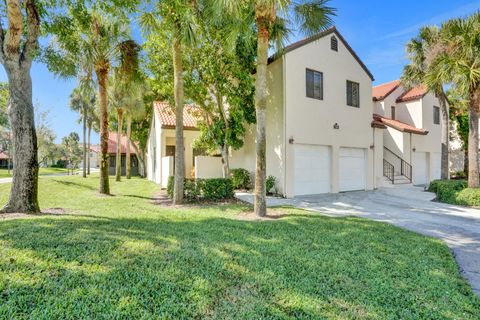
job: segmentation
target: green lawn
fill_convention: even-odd
[[[40,168],[39,170],[39,174],[40,176],[44,175],[59,174],[63,173],[67,173],[67,169],[63,168],[54,168],[48,167],[50,168]],[[8,174],[8,170],[4,169],[0,169],[0,178],[4,178],[11,177],[12,172],[12,170],[10,175]]]
[[[68,215],[39,217],[0,221],[0,319],[73,319],[88,318],[111,319],[155,318],[174,319],[184,318],[245,319],[479,319],[480,302],[459,274],[458,268],[448,248],[439,241],[383,224],[355,218],[330,218],[292,209],[284,209],[288,216],[279,220],[258,222],[236,220],[235,215],[249,208],[239,205],[220,205],[211,207],[175,209],[152,205],[150,197],[158,190],[155,185],[140,179],[116,183],[111,180],[114,197],[97,196],[98,178],[83,179],[76,176],[40,179],[40,200],[43,208],[65,208]],[[5,203],[8,195],[8,185],[0,185],[0,204]]]

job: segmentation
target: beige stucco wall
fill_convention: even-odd
[[[348,147],[363,148],[367,150],[367,189],[372,189],[374,185],[373,168],[373,152],[370,147],[374,142],[371,126],[373,109],[372,98],[372,82],[370,78],[340,40],[338,52],[332,51],[330,47],[330,36],[328,36],[285,54],[285,92],[286,110],[285,114],[286,124],[286,141],[292,138],[296,141],[292,144],[286,143],[286,195],[290,197],[296,193],[293,189],[294,169],[294,144],[305,144],[330,146],[332,151],[332,175],[331,188],[332,192],[338,192],[338,156],[340,147]],[[306,68],[322,72],[324,85],[323,100],[312,99],[306,97],[306,85],[305,76]],[[347,106],[346,97],[346,79],[360,83],[360,108]],[[335,123],[339,125],[339,129],[333,129]]]
[[[266,129],[266,160],[267,176],[271,175],[275,177],[277,182],[276,186],[279,193],[284,193],[284,180],[285,166],[284,161],[285,157],[284,152],[285,141],[284,130],[284,109],[283,72],[283,60],[282,58],[275,61],[268,66],[268,86],[269,98],[267,102]],[[255,150],[255,125],[247,127],[244,147],[239,150],[232,152],[230,164],[230,168],[243,168],[249,170],[254,176],[256,155]]]
[[[184,130],[184,136],[185,158],[185,178],[194,178],[193,170],[194,164],[193,153],[193,149],[192,145],[194,140],[199,137],[199,131],[195,130]],[[175,145],[175,129],[162,129],[161,132],[161,157],[166,156],[166,145]]]

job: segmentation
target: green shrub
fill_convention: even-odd
[[[480,189],[478,188],[467,188],[462,190],[457,194],[456,199],[456,204],[463,205],[467,206],[480,207]]]
[[[463,180],[435,180],[430,183],[428,191],[435,193],[438,201],[451,204],[466,204],[464,203],[459,203],[457,197],[463,190],[467,188],[467,181]]]
[[[173,198],[174,188],[174,176],[170,176],[168,177],[167,188],[167,193],[168,197]]]
[[[219,179],[184,179],[184,200],[191,203],[201,201],[216,201],[230,199],[234,198],[234,190],[231,179],[217,178]],[[173,198],[173,189],[174,181],[173,177],[169,177],[167,188],[167,195],[171,198]]]
[[[250,189],[251,182],[250,175],[249,171],[245,169],[241,168],[236,168],[238,169],[232,169],[231,172],[231,177],[234,190],[235,189],[246,189],[246,190]]]
[[[276,183],[276,179],[275,177],[270,175],[270,176],[267,177],[266,182],[266,190],[267,194],[274,193],[275,193],[275,190],[274,190]]]

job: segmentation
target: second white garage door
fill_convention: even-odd
[[[366,173],[367,169],[366,162],[366,154],[365,149],[355,148],[340,148],[339,157],[339,191],[341,192],[348,191],[365,190],[366,186]]]
[[[294,191],[295,195],[303,195],[314,194],[329,193],[331,189],[331,154],[330,147],[325,146],[305,145],[295,145],[294,174]]]

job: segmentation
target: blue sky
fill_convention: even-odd
[[[365,1],[345,0],[332,0],[330,4],[338,9],[335,21],[336,26],[374,75],[376,84],[396,79],[400,76],[403,67],[406,62],[404,48],[405,43],[416,34],[421,25],[438,24],[445,20],[455,17],[463,17],[480,9],[480,1],[464,0],[408,0],[396,1],[374,0]],[[68,106],[69,94],[75,86],[75,80],[68,81],[57,78],[52,74],[41,64],[35,63],[32,68],[33,90],[33,102],[40,104],[40,109],[49,111],[49,122],[59,141],[71,132],[75,131],[81,134],[81,127],[77,122],[78,115],[71,111]],[[5,71],[0,67],[0,81],[7,81]],[[98,142],[98,135],[93,135],[93,142]],[[134,35],[138,38],[138,32]],[[298,40],[292,37],[292,41]]]

